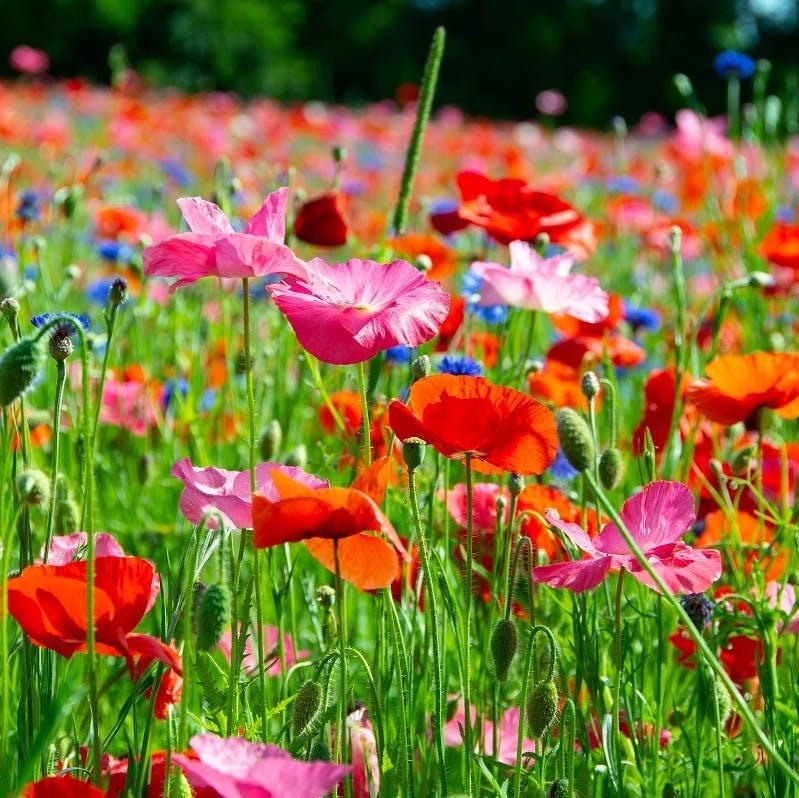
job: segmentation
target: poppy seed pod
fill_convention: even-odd
[[[318,683],[312,680],[308,680],[298,690],[294,699],[292,717],[292,732],[295,737],[303,735],[311,731],[324,706],[322,688]]]
[[[44,356],[44,351],[39,338],[23,338],[15,343],[5,351],[0,359],[0,406],[8,406],[32,387],[43,364]]]
[[[571,794],[568,780],[564,778],[559,778],[552,782],[547,794],[547,798],[568,798]]]
[[[492,633],[490,644],[491,652],[496,676],[499,681],[505,681],[507,676],[518,646],[518,633],[514,622],[510,619],[502,619],[497,622]]]
[[[507,486],[509,494],[512,496],[517,496],[521,494],[525,486],[524,476],[517,473],[511,472],[508,477],[508,482]]]
[[[540,738],[550,730],[557,716],[558,700],[558,691],[554,681],[550,679],[538,682],[534,687],[527,700],[527,716],[530,732],[535,738]]]
[[[42,505],[47,502],[51,494],[51,485],[50,480],[45,473],[37,469],[27,469],[18,474],[16,481],[16,485],[19,496],[22,502],[27,505]]]
[[[560,410],[557,416],[557,431],[561,448],[570,465],[578,471],[582,472],[592,468],[596,457],[596,453],[592,433],[585,419],[575,410],[567,407]]]
[[[600,457],[598,467],[600,482],[606,490],[612,490],[619,486],[624,475],[624,462],[621,453],[618,448],[613,447],[603,451]]]
[[[227,587],[222,584],[214,584],[209,586],[203,591],[195,605],[193,616],[193,625],[196,636],[196,646],[198,650],[207,651],[217,645],[229,622],[230,595]]]
[[[409,472],[413,472],[420,466],[424,459],[426,448],[425,442],[418,438],[412,437],[403,442],[402,451],[403,458]]]

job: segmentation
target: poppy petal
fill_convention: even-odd
[[[360,590],[366,591],[388,587],[398,576],[400,571],[397,553],[393,547],[379,537],[362,533],[338,540],[340,573],[342,578],[351,583]],[[314,558],[330,571],[335,573],[334,541],[318,538],[313,538],[305,541],[306,546]]]

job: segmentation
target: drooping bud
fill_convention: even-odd
[[[587,371],[583,376],[581,382],[581,389],[584,396],[590,400],[598,394],[600,389],[600,382],[595,372],[591,371]]]
[[[570,789],[568,780],[564,778],[559,778],[552,782],[547,794],[547,798],[570,798],[571,794],[572,794]]]
[[[538,739],[550,730],[557,716],[558,700],[558,690],[553,680],[545,680],[537,683],[533,688],[528,698],[527,705],[527,716],[530,733]]]
[[[280,423],[277,419],[272,419],[266,427],[259,441],[259,450],[261,455],[264,460],[269,461],[279,452],[282,441],[282,429]]]
[[[208,651],[216,646],[229,623],[230,596],[227,587],[223,584],[212,584],[203,591],[195,605],[192,622],[196,636],[196,648],[201,651]]]
[[[426,445],[424,441],[418,438],[412,437],[405,440],[402,445],[402,455],[409,472],[414,472],[419,466],[423,462],[426,450]]]
[[[50,497],[51,493],[51,485],[49,477],[43,472],[37,469],[27,469],[18,474],[16,481],[16,488],[22,503],[28,505],[42,505],[46,503]]]
[[[623,478],[625,469],[622,455],[619,449],[614,447],[614,448],[605,449],[602,453],[599,460],[598,467],[600,482],[606,490],[614,490],[621,482]]]
[[[518,633],[513,619],[499,619],[493,630],[490,643],[491,652],[496,676],[499,681],[505,681],[516,652],[518,645]]]
[[[182,771],[176,767],[171,774],[169,798],[191,798],[194,794],[190,785]]]
[[[429,356],[425,355],[421,355],[413,360],[410,367],[411,377],[412,384],[413,383],[430,375],[431,371],[431,364]]]
[[[305,468],[307,464],[307,449],[305,445],[301,443],[294,448],[286,457],[284,461],[285,465],[294,467]]]
[[[294,698],[292,716],[292,732],[295,737],[303,735],[311,731],[316,721],[319,717],[323,709],[323,692],[321,686],[313,680],[307,680],[299,689]]]
[[[575,410],[567,407],[560,410],[557,417],[557,430],[561,448],[570,465],[580,472],[585,471],[593,467],[596,455],[592,433],[585,419]]]
[[[126,280],[121,277],[116,277],[112,282],[109,288],[109,292],[108,296],[110,304],[115,307],[120,305],[125,302],[128,296],[128,285]]]
[[[680,603],[696,628],[703,631],[711,622],[714,614],[715,604],[712,600],[702,593],[686,594],[680,598]]]
[[[39,372],[43,365],[44,351],[39,339],[29,338],[23,338],[15,343],[5,351],[0,359],[0,406],[8,406],[32,387]]]

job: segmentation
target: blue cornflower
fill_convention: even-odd
[[[184,399],[189,391],[189,383],[184,377],[176,377],[167,380],[163,387],[161,399],[161,404],[164,411],[168,409],[177,393]]]
[[[579,472],[571,466],[562,450],[558,448],[555,459],[549,467],[548,472],[554,479],[561,482],[565,482],[570,480],[577,476]]]
[[[483,371],[481,364],[471,358],[465,357],[455,357],[447,355],[441,359],[437,366],[437,370],[441,373],[449,374],[459,376],[481,376]]]
[[[186,188],[192,183],[193,177],[191,172],[181,163],[177,160],[172,158],[164,158],[160,160],[159,165],[164,174],[180,188]]]
[[[207,412],[213,409],[216,402],[217,392],[215,388],[211,388],[209,387],[204,390],[201,396],[199,405],[201,412]]]
[[[502,323],[507,319],[508,308],[502,304],[483,306],[479,304],[481,288],[484,278],[469,270],[463,275],[462,282],[461,294],[466,299],[468,312],[489,324],[497,324]]]
[[[736,51],[728,50],[718,54],[713,61],[713,67],[717,75],[725,80],[734,77],[741,79],[750,78],[755,73],[756,67],[755,61],[748,55]]]
[[[131,263],[135,257],[135,250],[130,246],[121,242],[113,240],[102,240],[97,244],[96,249],[97,253],[104,259],[113,262]]]
[[[70,319],[63,319],[61,324],[57,325],[56,329],[62,327],[67,330],[69,335],[76,335],[78,323],[83,330],[88,330],[90,326],[89,318],[85,315],[72,313],[45,313],[33,316],[30,320],[31,324],[37,328],[43,327],[48,322],[55,316],[66,316]]]
[[[386,362],[396,364],[407,364],[410,360],[412,349],[404,344],[399,344],[385,350]]]
[[[626,175],[616,175],[608,178],[605,183],[606,190],[611,193],[634,194],[640,190],[640,182],[633,177]]]
[[[112,276],[107,276],[95,280],[88,284],[85,289],[85,294],[90,301],[104,308],[108,302],[109,290],[115,278]]]
[[[661,317],[659,313],[652,308],[637,307],[630,305],[626,302],[623,302],[624,314],[623,319],[630,325],[634,332],[641,330],[652,332],[657,332],[661,327]]]
[[[678,209],[679,205],[679,201],[673,194],[661,189],[657,189],[652,196],[652,203],[655,208],[669,214],[674,214]]]
[[[38,221],[41,216],[41,210],[40,206],[41,198],[35,191],[26,190],[20,196],[19,203],[16,209],[15,214],[18,219],[27,222]]]

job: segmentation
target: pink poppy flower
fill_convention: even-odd
[[[500,486],[494,483],[478,483],[473,486],[472,517],[474,530],[492,532],[496,529],[497,517],[497,500],[500,496],[509,501],[509,493]],[[440,490],[437,497],[442,500],[446,497],[448,512],[455,522],[463,527],[467,527],[467,497],[465,484],[460,483],[450,488],[447,492]],[[502,524],[507,523],[509,508],[507,500],[503,513]]]
[[[353,798],[368,798],[379,795],[380,789],[380,770],[376,739],[373,728],[367,716],[367,711],[365,707],[360,707],[347,716],[346,723],[351,745],[353,773]]]
[[[109,373],[104,384],[100,417],[102,422],[126,429],[133,434],[140,437],[145,436],[150,429],[158,425],[159,412],[156,400],[153,395],[154,385],[135,379],[127,379],[119,380]]]
[[[426,342],[437,334],[448,313],[450,299],[438,282],[430,281],[406,261],[399,260],[386,264],[354,259],[343,264],[330,266],[320,259],[314,259],[307,264],[307,275],[299,278],[290,277],[278,284],[268,286],[268,291],[293,328],[300,344],[310,353],[323,362],[340,365],[364,362],[377,353],[399,344],[413,347]]]
[[[51,540],[47,561],[49,565],[63,565],[78,559],[81,552],[85,553],[88,540],[87,532],[77,532],[69,535],[54,536]],[[125,553],[120,545],[113,536],[107,533],[98,533],[94,535],[95,557],[124,557]],[[44,546],[41,555],[44,559]]]
[[[293,759],[287,752],[276,746],[249,742],[239,737],[223,738],[211,734],[195,735],[191,740],[191,746],[198,759],[182,754],[173,754],[173,761],[181,767],[193,788],[212,788],[223,798],[307,798],[318,798],[333,789],[351,770],[350,766],[321,761],[306,762]]]
[[[265,674],[269,676],[280,675],[282,668],[277,652],[278,628],[267,624],[263,629],[264,651],[264,661],[266,665]],[[253,648],[252,634],[248,634],[245,641],[242,666],[249,677],[258,671],[258,658]],[[295,651],[290,634],[284,633],[283,638],[283,644],[286,668],[291,667],[297,660],[306,658],[309,652],[305,650]],[[220,650],[229,663],[231,655],[231,633],[229,629],[223,633],[218,644]]]
[[[173,465],[170,474],[181,480],[186,486],[179,500],[180,509],[187,520],[197,526],[207,514],[207,526],[212,529],[218,528],[220,522],[225,529],[252,529],[252,500],[249,471],[231,471],[213,467],[197,468],[192,465],[190,458],[184,458]],[[272,482],[271,473],[276,470],[312,489],[329,487],[329,483],[310,474],[297,467],[287,466],[274,462],[264,462],[256,465],[256,490],[271,501],[278,501],[280,497]]]
[[[599,322],[608,315],[608,295],[600,286],[598,280],[587,276],[569,274],[575,261],[571,254],[563,254],[544,259],[531,246],[522,241],[512,241],[509,246],[511,263],[509,269],[497,263],[474,262],[470,270],[482,278],[479,304],[485,306],[504,305],[554,314],[566,314],[591,323]]]
[[[625,501],[620,513],[621,519],[669,590],[678,593],[702,593],[721,575],[720,552],[712,549],[693,549],[679,540],[696,519],[692,494],[686,486],[676,482],[660,481],[646,485],[639,493]],[[567,587],[577,593],[598,586],[609,571],[627,570],[641,583],[658,590],[648,573],[643,570],[613,523],[607,523],[594,539],[576,524],[562,522],[551,510],[546,513],[547,520],[588,556],[580,560],[540,566],[533,569],[534,581],[548,584],[553,587]]]
[[[144,273],[149,276],[179,277],[170,287],[171,293],[181,286],[190,284],[203,277],[214,276],[225,278],[250,278],[281,274],[304,275],[304,265],[284,243],[285,233],[285,213],[289,189],[283,188],[269,194],[259,211],[251,218],[241,233],[236,232],[232,224],[219,207],[198,197],[182,198],[176,201],[191,232],[178,234],[143,250]]]
[[[9,63],[12,68],[21,73],[33,75],[45,73],[50,68],[50,59],[46,52],[36,48],[26,45],[19,45],[14,47],[9,56]]]
[[[518,707],[512,707],[503,713],[499,723],[497,737],[497,751],[494,755],[494,725],[492,721],[486,719],[482,724],[482,751],[489,756],[494,756],[498,761],[511,766],[515,765],[516,761],[518,730],[520,712]],[[444,725],[444,738],[446,746],[457,747],[463,744],[462,730],[465,724],[465,714],[463,704],[461,701],[454,716]],[[524,737],[522,751],[533,751],[535,746],[534,740]],[[473,726],[476,721],[476,708],[471,706],[471,715]],[[480,730],[476,730],[475,735],[479,734]]]

